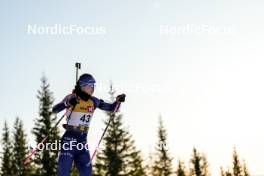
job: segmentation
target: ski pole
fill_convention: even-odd
[[[103,134],[102,134],[98,143],[96,147],[95,151],[94,151],[90,161],[88,164],[89,166],[91,164],[97,152],[97,148],[98,149],[103,138],[111,122],[114,117],[113,115],[109,120],[105,129],[104,128]],[[117,111],[119,106],[120,106],[120,103],[119,101],[116,105],[114,110],[113,113],[114,115]]]

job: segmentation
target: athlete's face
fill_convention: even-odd
[[[83,87],[81,87],[81,89],[82,91],[90,95],[92,95],[94,91],[94,85],[87,85]]]

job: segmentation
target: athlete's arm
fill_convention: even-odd
[[[97,107],[102,110],[109,111],[113,111],[111,112],[115,111],[116,107],[117,108],[117,110],[119,109],[120,105],[120,103],[125,101],[125,94],[121,94],[123,95],[118,95],[115,102],[113,103],[108,103],[104,102],[101,98],[100,101],[98,98],[94,97],[92,97],[92,98],[95,103],[95,107]],[[115,106],[119,106],[117,107]]]
[[[78,103],[78,99],[75,94],[70,94],[68,95],[59,103],[54,106],[53,105],[52,112],[57,113],[58,113],[64,110],[65,109],[71,107],[69,106],[74,106]]]
[[[95,108],[98,108],[105,111],[109,111],[111,112],[112,110],[112,113],[115,109],[117,105],[117,102],[111,103],[107,103],[105,102],[101,99],[95,98],[97,97],[92,97],[92,99],[95,104]],[[118,107],[116,108],[119,108],[119,104]]]

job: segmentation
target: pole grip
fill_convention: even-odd
[[[76,62],[75,64],[76,70],[76,84],[78,80],[78,70],[81,69],[81,63]]]

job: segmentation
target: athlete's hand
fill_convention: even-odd
[[[68,104],[66,105],[73,106],[74,106],[79,103],[79,100],[77,96],[75,95],[73,95],[69,97],[66,102]]]
[[[118,103],[125,102],[126,95],[124,94],[120,94],[122,95],[118,95],[116,98],[116,100]]]

